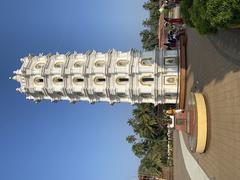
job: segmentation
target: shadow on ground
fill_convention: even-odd
[[[240,29],[233,29],[225,31],[221,31],[216,34],[206,36],[200,35],[193,29],[189,28],[187,31],[187,35],[188,39],[187,44],[187,60],[188,64],[187,77],[187,94],[198,91],[204,94],[208,111],[208,139],[206,149],[206,154],[210,147],[212,134],[211,129],[212,124],[210,116],[212,109],[208,107],[208,102],[209,96],[208,91],[204,90],[204,88],[209,87],[213,87],[217,84],[221,84],[221,83],[227,75],[236,73],[240,71]],[[216,86],[216,88],[221,87],[225,86],[223,85],[221,86]]]
[[[240,71],[240,29],[235,29],[226,31],[222,31],[214,35],[204,36],[199,34],[193,29],[188,28],[187,31],[188,37],[187,48],[188,70],[188,78],[192,75],[193,83],[191,88],[192,92],[197,90],[201,92],[206,85],[210,83],[216,83],[224,78],[228,73],[232,73]]]
[[[208,38],[212,44],[218,52],[221,55],[226,59],[236,65],[240,66],[240,29],[231,29],[229,30],[223,31],[219,31],[217,34],[208,36]]]
[[[240,29],[233,29],[226,31],[220,31],[218,34],[205,36],[200,35],[193,29],[188,28],[187,31],[188,38],[187,47],[187,60],[188,64],[187,75],[187,98],[186,103],[188,100],[188,95],[190,91],[198,91],[203,93],[206,101],[208,116],[208,140],[205,154],[192,153],[193,155],[210,178],[215,178],[221,180],[229,179],[234,180],[238,180],[240,176],[240,159],[237,155],[240,150],[240,134],[239,136],[240,123],[239,119],[240,115],[240,100],[239,102],[240,94]],[[187,136],[185,136],[185,142],[187,142]]]

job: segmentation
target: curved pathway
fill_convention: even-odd
[[[239,180],[240,174],[240,158],[239,154],[240,150],[240,120],[239,122],[240,112],[239,110],[240,106],[240,67],[238,63],[240,60],[239,54],[240,50],[240,41],[236,41],[240,36],[240,29],[231,30],[225,31],[215,35],[211,35],[211,41],[208,36],[202,36],[197,33],[196,30],[188,28],[187,31],[188,38],[187,51],[188,66],[187,75],[187,100],[189,92],[197,90],[205,95],[208,112],[208,141],[206,151],[204,154],[191,153],[210,178],[220,180],[224,180],[228,179],[235,180]]]
[[[185,166],[191,179],[194,180],[209,180],[208,176],[205,173],[191,154],[188,150],[186,145],[185,144],[182,133],[180,130],[179,135],[180,143],[182,151],[183,158],[184,160]]]
[[[240,34],[240,29],[234,29],[220,32],[214,35],[204,36],[199,35],[194,29],[188,28],[187,33],[188,37],[187,50],[188,67],[187,72],[187,95],[192,91],[198,91],[203,93],[206,98],[208,113],[208,142],[205,154],[190,153],[201,167],[210,179],[224,180],[228,179],[235,180],[239,180],[240,174],[240,158],[239,154],[240,150],[240,123],[239,119],[240,115],[240,90]],[[190,179],[187,169],[187,165],[185,165],[182,150],[178,133],[174,132],[174,178],[184,180]],[[185,99],[189,99],[188,95]],[[183,134],[185,140],[185,135]]]

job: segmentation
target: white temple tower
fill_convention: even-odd
[[[139,103],[152,103],[154,104],[177,103],[178,83],[179,70],[178,69],[178,52],[175,50],[157,50],[144,52],[133,50],[126,52],[111,50],[105,53],[93,51],[83,54],[74,52],[75,53],[58,54],[50,55],[52,54],[45,55],[41,54],[37,56],[30,55],[21,59],[22,65],[20,69],[14,72],[13,79],[19,82],[21,87],[16,90],[20,92],[25,93],[28,99],[38,102],[44,99],[50,100],[54,102],[61,100],[67,100],[73,103],[79,101],[86,101],[93,103],[101,101],[105,101],[111,104],[119,102],[127,102],[132,104]]]

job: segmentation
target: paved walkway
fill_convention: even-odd
[[[237,40],[240,36],[240,29],[225,31],[224,33],[210,36],[201,36],[193,29],[188,29],[187,32],[188,36],[187,55],[188,62],[187,81],[187,95],[191,91],[197,90],[203,93],[206,99],[206,103],[208,112],[208,142],[205,154],[193,154],[203,169],[211,179],[224,180],[228,179],[235,180],[239,180],[240,176],[240,110],[240,68],[239,64],[240,60],[239,51],[240,45],[240,41],[236,42],[234,36]],[[228,47],[221,43],[225,43],[232,47],[231,52],[228,52]]]
[[[192,155],[188,150],[187,146],[185,144],[181,130],[179,133],[180,143],[182,151],[183,158],[185,165],[186,168],[191,179],[194,180],[209,180],[208,176],[206,174],[199,165]]]
[[[221,31],[219,32],[215,35],[209,35],[208,38],[209,39],[211,43],[218,52],[220,54],[229,61],[233,63],[233,64],[240,65],[240,30],[238,29],[232,29],[225,31]]]
[[[174,141],[173,152],[174,166],[173,175],[173,179],[176,180],[191,180],[191,179],[186,169],[182,153],[181,145],[180,144],[179,133],[176,131],[174,131],[173,136]]]
[[[203,93],[206,99],[206,103],[208,111],[208,142],[205,154],[192,153],[192,156],[195,158],[209,178],[209,179],[213,180],[240,180],[240,110],[240,40],[240,29],[229,30],[210,36],[201,36],[193,29],[187,29],[188,40],[187,49],[188,68],[187,71],[187,95],[192,91],[199,91]],[[174,166],[174,176],[175,180],[187,180],[190,178],[186,173],[186,168],[182,161],[184,161],[181,156],[182,152],[178,138],[178,136],[175,132],[174,139],[174,152]],[[183,134],[183,137],[187,145],[187,136]]]

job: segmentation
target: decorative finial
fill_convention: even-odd
[[[22,93],[22,92],[21,88],[16,88],[16,91]]]
[[[19,70],[13,71],[13,74],[19,75],[17,74],[22,74],[21,70],[17,69]]]
[[[17,80],[17,77],[15,76],[12,77],[13,80]]]

